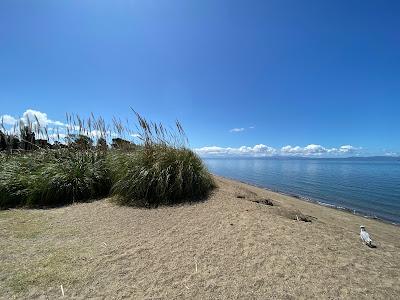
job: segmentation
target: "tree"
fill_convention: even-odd
[[[112,148],[119,149],[131,149],[135,147],[135,144],[130,142],[130,141],[125,140],[120,138],[115,138],[113,139],[112,140]]]
[[[68,142],[68,145],[82,150],[87,150],[92,148],[93,144],[93,142],[91,138],[85,135],[80,134],[78,135],[74,134],[70,134],[67,138]]]
[[[3,151],[7,149],[7,143],[6,136],[0,129],[0,151]]]
[[[7,138],[7,144],[11,146],[10,148],[13,150],[21,149],[20,148],[20,141],[17,136],[12,135],[8,135]]]
[[[35,144],[35,133],[33,132],[32,131],[30,127],[26,126],[24,126],[21,130],[21,148],[24,150],[32,150],[32,149]]]
[[[107,150],[108,147],[107,144],[106,140],[102,137],[101,137],[97,140],[97,144],[96,147],[101,150]]]

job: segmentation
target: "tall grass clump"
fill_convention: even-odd
[[[166,129],[162,124],[150,123],[142,117],[136,113],[138,121],[138,136],[142,143],[133,153],[116,152],[110,155],[108,160],[113,176],[113,183],[112,192],[116,197],[116,201],[124,205],[154,207],[178,203],[185,201],[197,201],[205,197],[214,186],[213,179],[198,156],[191,150],[186,147],[187,140],[181,124],[177,121],[175,130]]]
[[[76,202],[88,201],[88,200],[107,196],[111,187],[111,182],[108,170],[105,164],[105,154],[97,151],[70,150],[63,151],[56,154],[49,162],[44,164],[39,173],[40,179],[33,188],[32,194],[38,195],[27,203],[28,206],[50,206],[66,204]],[[36,187],[37,193],[33,192]]]
[[[114,117],[112,126],[107,125],[101,117],[97,119],[92,115],[87,121],[77,116],[67,115],[67,124],[63,125],[62,132],[50,135],[46,127],[41,127],[37,118],[33,121],[29,120],[20,120],[11,133],[0,124],[1,147],[0,152],[0,208],[19,207],[42,207],[55,206],[99,198],[113,194],[118,203],[125,205],[153,207],[165,204],[171,204],[202,199],[214,186],[213,180],[199,157],[187,147],[187,139],[181,125],[177,120],[175,129],[168,129],[161,124],[151,123],[135,112],[137,120],[136,130],[132,130]],[[137,143],[125,139],[133,136],[137,139]],[[60,142],[61,135],[64,140]]]
[[[26,156],[16,156],[10,157],[4,154],[0,154],[0,208],[4,208],[15,207],[21,205],[26,202],[29,195],[29,180],[26,175],[31,173],[36,168],[29,160]]]
[[[101,138],[104,134],[99,125],[103,126],[104,122],[95,121],[89,121],[85,128],[84,122],[77,116],[73,118],[67,115],[69,123],[65,126],[63,134],[55,134],[58,138],[50,144],[51,140],[46,127],[42,127],[36,117],[34,121],[21,119],[7,135],[1,134],[5,142],[0,153],[0,209],[15,207],[36,207],[57,206],[74,202],[87,201],[91,199],[107,196],[110,192],[111,182],[105,163],[106,151],[103,146],[99,147],[91,145],[94,138],[90,136],[90,132],[94,132]],[[65,136],[65,142],[59,142],[61,135]],[[2,123],[1,130],[7,132]],[[7,142],[9,141],[17,141],[13,144]]]
[[[59,151],[47,150],[29,153],[15,154],[7,157],[2,155],[2,163],[0,169],[0,209],[22,206],[29,207],[57,206],[75,202],[85,201],[96,198],[108,195],[111,185],[108,171],[105,165],[105,159],[100,153],[88,151],[73,151],[64,149]]]

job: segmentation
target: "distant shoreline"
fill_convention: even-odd
[[[232,181],[237,182],[258,188],[271,192],[290,197],[296,200],[298,200],[312,204],[322,207],[328,208],[347,213],[352,215],[361,217],[369,220],[373,220],[398,227],[400,227],[400,223],[393,222],[385,219],[374,216],[368,215],[367,214],[350,208],[339,206],[333,205],[325,202],[301,195],[270,188],[265,186],[259,185],[234,178],[225,176],[222,176],[212,173],[214,176],[226,179]]]
[[[202,159],[218,159],[222,160],[227,159],[250,159],[248,160],[254,159],[277,160],[327,160],[350,161],[380,161],[387,162],[385,161],[394,162],[400,162],[400,156],[367,156],[359,157],[355,156],[351,157],[318,157],[296,156],[259,156],[261,157],[255,156],[201,156]]]

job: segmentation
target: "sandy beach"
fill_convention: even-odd
[[[328,299],[398,299],[400,292],[400,227],[318,205],[216,176],[218,187],[205,202],[153,209],[142,209],[117,206],[109,199],[48,210],[32,210],[16,209],[0,212],[0,299],[59,299],[64,292],[64,299],[305,299],[309,298]],[[359,227],[364,224],[378,248],[372,249],[364,245],[359,238]]]

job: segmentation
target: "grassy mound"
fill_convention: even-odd
[[[7,208],[21,206],[31,207],[56,206],[74,202],[83,201],[108,195],[111,184],[105,164],[104,156],[100,152],[86,151],[74,151],[69,149],[67,150],[57,151],[47,150],[9,156],[2,156],[1,160],[0,175],[0,208]]]
[[[150,147],[145,147],[130,154],[118,153],[110,156],[108,163],[113,166],[112,168],[113,185],[112,192],[116,197],[117,202],[124,205],[155,207],[159,205],[166,205],[178,203],[185,201],[194,201],[203,199],[213,187],[214,183],[212,178],[198,156],[191,150],[184,148],[178,148],[162,145],[154,145]]]

